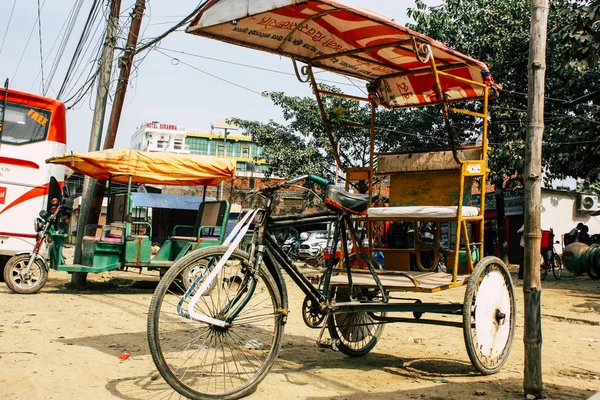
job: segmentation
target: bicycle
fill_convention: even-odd
[[[286,284],[281,273],[283,269],[306,296],[303,306],[303,319],[309,327],[321,329],[317,343],[337,349],[350,357],[363,356],[376,347],[386,322],[406,322],[407,318],[388,317],[387,312],[412,312],[416,323],[424,312],[444,313],[463,315],[462,325],[468,354],[476,368],[485,375],[497,372],[507,359],[514,330],[515,311],[512,285],[504,284],[509,308],[489,315],[499,325],[505,325],[502,342],[490,353],[481,351],[481,339],[476,332],[483,314],[475,313],[480,285],[494,285],[496,281],[485,277],[499,274],[501,281],[511,283],[508,271],[498,259],[490,257],[479,262],[469,279],[464,304],[425,303],[417,299],[395,297],[392,304],[389,291],[384,288],[377,272],[377,264],[365,253],[352,217],[365,213],[369,204],[367,195],[352,194],[328,183],[325,179],[310,175],[252,191],[267,199],[266,207],[247,212],[221,246],[210,247],[190,253],[175,263],[160,281],[150,303],[147,330],[150,351],[158,371],[171,387],[187,398],[239,398],[254,392],[273,364],[281,347],[283,333],[289,310]],[[328,259],[323,280],[316,288],[285,254],[271,234],[273,230],[300,223],[334,222],[333,250],[341,240],[340,251],[343,261],[336,265],[333,256]],[[303,215],[273,216],[271,211],[276,190],[298,183],[303,178],[326,187],[325,203],[331,211]],[[180,284],[178,277],[184,270],[201,264],[203,273],[186,291]],[[420,283],[409,272],[386,271],[417,290]],[[361,271],[372,279],[369,285],[353,284],[353,273]],[[248,253],[239,249],[238,245],[251,232],[252,238]],[[334,282],[337,272],[345,272],[343,284]],[[350,239],[355,250],[351,256],[347,244]],[[332,339],[322,339],[326,328]],[[351,268],[358,260],[360,270]]]
[[[542,231],[541,250],[541,255],[542,259],[540,269],[540,275],[542,280],[546,280],[545,279],[551,270],[556,281],[561,279],[564,267],[560,256],[554,248],[554,244],[559,244],[559,241],[554,241],[554,237],[553,230],[551,229],[547,231]]]

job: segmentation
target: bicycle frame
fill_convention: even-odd
[[[325,277],[322,290],[317,289],[285,253],[281,247],[271,235],[272,230],[309,223],[334,222],[334,233],[331,248],[336,249],[339,241],[343,254],[344,268],[347,273],[350,291],[352,292],[352,273],[349,259],[348,238],[352,241],[360,260],[364,260],[378,288],[382,299],[381,303],[372,303],[361,305],[354,305],[346,311],[337,307],[338,312],[354,312],[359,308],[363,311],[379,311],[379,306],[387,304],[388,297],[370,259],[361,245],[359,235],[353,227],[353,222],[347,212],[323,212],[301,215],[271,216],[274,193],[277,188],[268,191],[266,209],[257,209],[247,212],[224,242],[229,248],[208,276],[200,275],[179,301],[178,309],[179,315],[221,327],[226,327],[232,322],[253,294],[256,282],[252,281],[243,299],[239,295],[232,299],[224,313],[236,307],[224,320],[214,318],[198,313],[194,309],[196,304],[225,265],[233,252],[254,224],[254,228],[249,255],[249,267],[258,267],[263,261],[265,254],[270,257],[283,269],[306,296],[315,304],[319,304],[322,313],[330,309],[330,280],[334,270],[335,257],[329,257],[326,264]],[[195,289],[199,282],[203,282],[184,311],[181,307]],[[403,304],[398,310],[405,311],[415,311],[411,308],[407,310]]]

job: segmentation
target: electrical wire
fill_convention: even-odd
[[[8,34],[14,11],[16,4],[16,2],[18,1],[14,0],[13,3],[9,17],[7,25],[4,36],[2,42],[2,43],[0,46],[0,55],[1,55],[4,45],[6,38]]]
[[[66,28],[61,42],[54,58],[50,71],[48,78],[48,85],[46,91],[43,95],[46,95],[49,87],[50,87],[56,73],[61,60],[62,60],[66,47],[71,36],[82,7],[85,0],[76,0],[69,16],[65,21]]]
[[[37,0],[37,19],[38,23],[39,45],[40,65],[41,75],[41,79],[42,93],[45,93],[44,86],[44,66],[43,57],[42,38],[41,15],[40,4],[40,0]]]
[[[223,63],[231,65],[240,66],[252,69],[274,73],[282,75],[291,76],[297,76],[293,73],[285,72],[278,70],[255,66],[247,64],[230,61],[212,57],[204,56],[179,50],[170,49],[161,47],[160,50],[175,53],[187,55],[193,57],[214,61]],[[356,87],[361,90],[351,79],[347,77],[351,83],[342,82],[323,79],[320,79],[320,82],[325,82],[339,85],[352,86]],[[318,72],[324,72],[323,70]]]
[[[195,9],[177,24],[163,33],[157,37],[143,44],[137,48],[134,54],[136,55],[141,52],[151,47],[182,26],[188,22],[191,18],[195,16],[200,9],[208,0],[202,0]]]
[[[183,64],[195,70],[219,80],[237,87],[259,95],[264,97],[262,93],[241,85],[220,77],[210,73],[178,59],[171,56],[165,53],[158,49],[153,49],[163,55],[171,59],[173,65]]]
[[[24,47],[14,72],[12,76],[11,81],[14,83],[17,74],[21,63],[26,51],[32,36],[38,23],[39,16],[34,23],[31,30],[26,43]],[[45,4],[45,0],[44,1],[41,6],[42,10]]]
[[[81,53],[89,37],[91,27],[95,24],[99,11],[101,2],[98,0],[94,0],[91,7],[79,40],[68,68],[56,98],[59,99],[64,95],[71,80],[71,77],[80,60]]]
[[[74,8],[72,8],[71,11],[63,23],[52,45],[44,62],[46,63],[48,60],[60,38],[67,23],[72,16],[72,15]],[[29,92],[32,92],[35,85],[37,81],[40,76],[41,70],[36,76],[32,84],[29,89]],[[84,1],[82,0],[76,0],[79,1]],[[64,39],[64,34],[63,36],[63,41]]]
[[[572,103],[590,94],[586,94],[579,97],[577,99],[571,100],[562,99],[549,97],[544,97],[545,100],[549,100],[559,102],[568,103]],[[523,92],[513,91],[503,88],[502,91],[507,93],[516,94],[526,97],[528,96],[528,94]],[[592,103],[593,106],[600,107],[600,105],[593,105]]]

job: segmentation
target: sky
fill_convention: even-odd
[[[136,60],[126,98],[115,147],[129,147],[131,137],[137,128],[145,122],[158,121],[201,132],[209,132],[214,121],[232,117],[267,122],[271,119],[283,122],[281,111],[267,98],[260,96],[262,92],[281,91],[293,96],[312,96],[308,84],[299,82],[295,76],[291,60],[273,55],[187,34],[181,29],[161,41],[159,49],[142,53]],[[8,78],[12,89],[42,94],[39,23],[37,23],[38,3],[33,0],[1,0],[0,5],[0,85]],[[40,0],[41,44],[43,59],[44,84],[48,97],[56,98],[91,6],[93,0]],[[174,25],[197,7],[199,0],[182,0],[170,1],[148,0],[142,24],[141,41],[155,37]],[[92,94],[67,112],[67,151],[88,151],[96,88]],[[414,5],[414,1],[396,0],[342,0],[346,4],[368,8],[404,24],[407,20],[406,9]],[[49,84],[54,59],[61,42],[57,39],[72,8],[80,2],[81,9],[63,55]],[[122,0],[121,24],[128,23],[134,0]],[[346,78],[327,73],[320,76],[325,79],[340,83],[340,87],[346,89],[353,86]],[[72,93],[86,81],[82,78],[68,93]],[[93,42],[99,44],[102,32],[98,31]],[[438,5],[442,0],[427,0],[428,5]],[[107,125],[111,104],[109,100],[104,130]],[[126,37],[127,26],[122,26],[121,37]],[[116,79],[117,69],[113,67],[113,79]],[[94,65],[91,58],[86,65]]]

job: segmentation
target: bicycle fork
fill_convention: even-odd
[[[180,300],[177,309],[180,316],[224,328],[230,324],[233,319],[241,310],[253,294],[254,289],[256,285],[256,279],[254,278],[244,300],[242,302],[227,319],[224,320],[215,318],[199,313],[195,310],[195,306],[201,297],[207,290],[220,272],[249,229],[255,217],[259,210],[254,210],[248,212],[224,241],[223,245],[229,244],[228,249],[204,281],[203,280],[207,270],[198,276]],[[200,282],[202,282],[197,292],[193,295],[187,308],[187,312],[183,308],[183,304],[190,296]],[[239,300],[238,295],[233,301]]]

